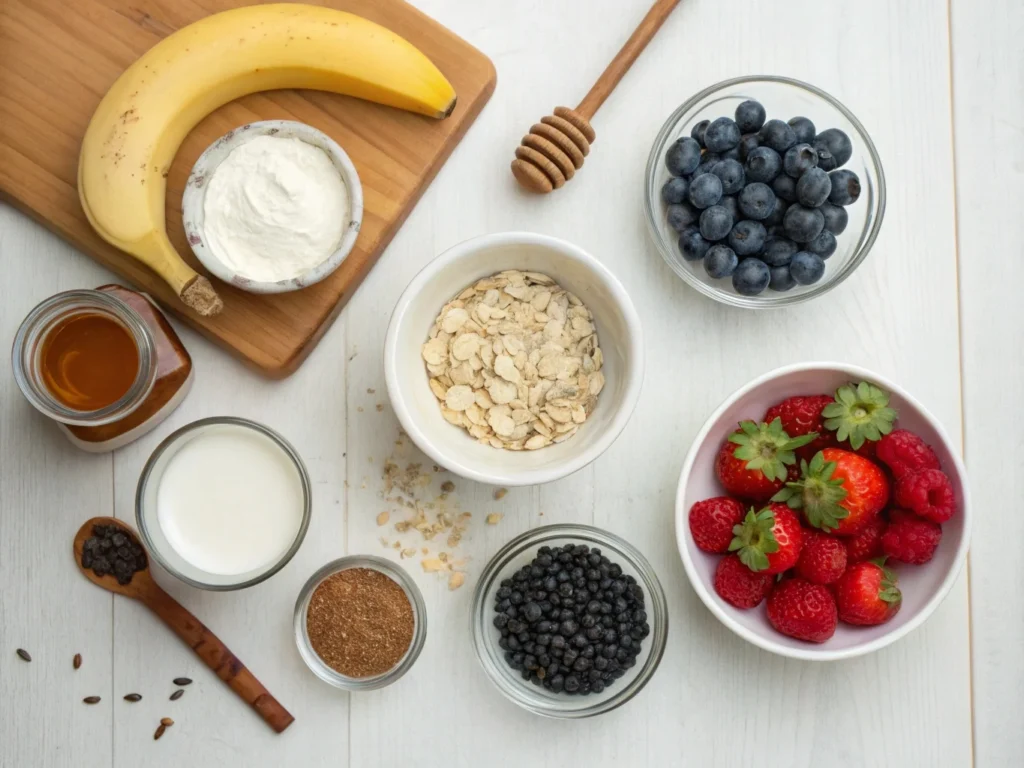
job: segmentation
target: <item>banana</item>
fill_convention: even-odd
[[[165,178],[183,138],[203,117],[229,101],[257,91],[286,88],[317,89],[345,94],[437,118],[449,116],[457,98],[451,85],[426,56],[398,35],[364,18],[328,8],[284,3],[241,8],[212,15],[173,33],[148,51],[121,75],[101,101],[87,129],[79,158],[78,185],[81,202],[90,224],[107,241],[152,268],[188,306],[203,316],[218,313],[223,305],[210,283],[185,263],[167,237],[165,226]]]

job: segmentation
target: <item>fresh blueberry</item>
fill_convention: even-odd
[[[748,219],[736,223],[728,235],[728,244],[737,255],[742,256],[754,255],[760,252],[766,241],[767,233],[764,225],[760,222]]]
[[[738,105],[735,112],[735,121],[742,133],[749,133],[758,131],[764,124],[766,116],[766,112],[763,106],[758,102],[754,100],[747,100]]]
[[[792,204],[787,211],[783,223],[785,233],[788,238],[798,243],[806,243],[815,239],[824,227],[824,216],[819,210],[805,207],[799,204]]]
[[[715,164],[723,158],[717,153],[708,151],[704,151],[702,155],[698,166],[697,173],[710,173]]]
[[[790,119],[788,123],[795,133],[798,142],[810,144],[816,136],[816,129],[814,123],[808,118],[802,116],[798,116]]]
[[[857,201],[862,190],[858,176],[852,171],[844,169],[835,171],[829,174],[831,182],[831,190],[827,200],[832,204],[842,206],[847,206]]]
[[[709,151],[721,153],[738,145],[741,137],[741,132],[735,121],[726,117],[720,117],[710,123],[704,132],[704,144]]]
[[[738,148],[740,157],[740,161],[745,163],[750,152],[760,146],[760,139],[757,133],[750,133],[742,136]]]
[[[669,225],[675,230],[680,232],[688,226],[695,223],[699,219],[700,211],[692,206],[687,200],[682,203],[667,206],[667,220]]]
[[[759,294],[767,287],[770,279],[769,267],[761,260],[754,258],[745,258],[738,265],[732,275],[733,287],[739,294],[752,296]]]
[[[756,220],[763,220],[770,215],[774,207],[776,200],[775,196],[770,187],[763,183],[756,182],[747,185],[738,195],[738,202],[742,214],[748,218]]]
[[[807,251],[817,254],[823,259],[828,259],[835,251],[837,247],[837,241],[834,235],[827,229],[823,229],[816,238],[805,245]]]
[[[740,159],[740,149],[738,144],[737,146],[725,151],[719,154],[723,160],[728,159],[739,161]]]
[[[718,205],[711,205],[700,215],[699,226],[702,237],[706,240],[714,242],[724,239],[730,232],[733,226],[733,221],[732,217],[727,209]]]
[[[760,257],[764,261],[771,267],[785,266],[789,264],[793,256],[799,249],[795,243],[785,238],[779,237],[771,237],[766,242]]]
[[[782,169],[782,160],[780,155],[770,147],[761,146],[752,150],[749,154],[746,161],[746,177],[749,182],[759,182],[768,183],[778,176]]]
[[[790,203],[777,198],[772,211],[763,221],[765,227],[781,224],[784,220],[784,216],[790,205]]]
[[[835,161],[837,167],[844,165],[852,157],[853,147],[850,138],[842,131],[833,127],[817,134],[812,145],[817,149],[824,148],[831,154]]]
[[[722,181],[722,190],[724,195],[730,195],[739,192],[744,186],[746,182],[744,168],[737,160],[733,159],[725,158],[716,163],[710,171]]]
[[[810,208],[816,208],[829,199],[832,188],[832,182],[829,174],[819,168],[812,168],[802,175],[797,181],[796,190],[799,203]],[[846,173],[845,170],[833,173]]]
[[[795,253],[789,266],[793,278],[802,285],[809,285],[815,283],[823,276],[825,269],[825,263],[819,255],[803,251]]]
[[[716,204],[722,196],[722,182],[717,176],[711,173],[704,173],[694,177],[691,181],[688,192],[689,201],[697,208],[704,209]]]
[[[823,146],[815,146],[812,144],[817,152],[818,158],[817,166],[823,170],[827,171],[831,171],[837,168],[837,164],[834,157],[828,149]]]
[[[825,223],[824,227],[835,235],[839,235],[846,229],[848,222],[848,215],[844,208],[826,202],[819,207],[824,216]]]
[[[680,234],[678,242],[678,246],[683,258],[689,261],[695,261],[703,258],[711,244],[701,236],[699,228],[695,226],[689,226],[683,230]]]
[[[666,165],[670,173],[675,176],[686,176],[693,172],[699,164],[701,159],[701,147],[693,138],[684,137],[679,139],[671,145],[666,153],[665,159]]]
[[[791,177],[798,178],[812,168],[816,167],[818,161],[818,157],[816,152],[810,144],[804,143],[800,143],[790,148],[785,154],[783,160],[783,167],[786,174]]]
[[[789,265],[770,267],[770,273],[769,288],[778,292],[785,292],[795,287],[796,283],[792,276]]]
[[[796,135],[793,129],[786,123],[780,120],[773,119],[766,122],[759,132],[761,144],[769,147],[781,154],[797,143]]]
[[[671,177],[661,189],[661,196],[663,201],[667,204],[678,204],[686,200],[689,183],[685,178],[679,177]]]
[[[777,197],[790,203],[796,202],[797,198],[796,191],[796,179],[784,174],[779,174],[771,183],[772,188]]]
[[[738,257],[732,249],[724,245],[718,244],[711,247],[705,255],[703,261],[705,270],[710,277],[718,279],[730,276],[734,271],[738,263]]]
[[[704,145],[704,136],[706,129],[710,123],[710,120],[701,120],[692,127],[691,132],[691,137],[698,142],[698,143],[703,149]]]
[[[728,210],[733,219],[734,222],[738,222],[741,217],[737,200],[735,195],[723,195],[722,197],[716,205],[718,205]]]

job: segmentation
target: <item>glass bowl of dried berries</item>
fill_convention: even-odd
[[[662,659],[668,632],[668,610],[665,596],[653,567],[636,548],[616,535],[590,526],[566,524],[546,526],[526,532],[506,544],[488,563],[475,590],[471,614],[474,649],[489,678],[506,697],[530,712],[554,718],[577,719],[609,712],[633,698],[649,681]]]

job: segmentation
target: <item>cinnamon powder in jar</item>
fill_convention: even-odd
[[[401,586],[385,574],[369,568],[350,568],[331,575],[322,581],[313,592],[307,611],[307,630],[311,647],[324,663],[340,674],[354,678],[366,678],[382,674],[392,669],[401,661],[413,640],[415,621],[412,605]]]

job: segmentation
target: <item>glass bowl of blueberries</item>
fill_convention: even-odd
[[[759,76],[726,80],[697,93],[670,116],[654,141],[646,169],[645,213],[652,236],[668,265],[696,290],[726,304],[748,308],[786,306],[815,298],[842,282],[860,265],[875,242],[884,215],[886,192],[880,157],[859,120],[835,98],[808,83],[781,77]]]
[[[565,524],[540,527],[522,534],[505,545],[488,563],[475,590],[472,611],[472,632],[475,651],[488,676],[508,699],[536,714],[563,719],[585,718],[609,711],[632,699],[648,682],[662,660],[669,626],[666,598],[653,568],[638,550],[614,534],[586,525]]]

